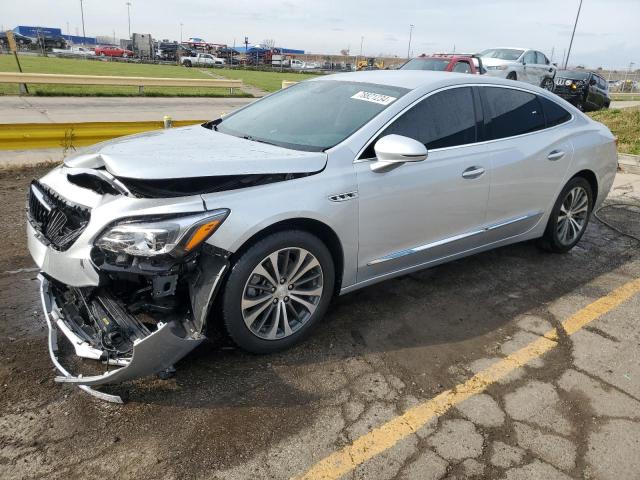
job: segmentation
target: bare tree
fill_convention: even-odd
[[[340,50],[340,54],[344,56],[349,56],[350,52],[349,48],[345,48],[345,49]]]
[[[267,49],[273,50],[275,47],[275,40],[273,39],[266,39],[262,41],[262,46]]]

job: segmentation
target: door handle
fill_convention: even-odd
[[[553,161],[559,160],[565,156],[565,152],[560,150],[553,150],[547,155],[548,160]]]
[[[464,170],[462,174],[462,177],[466,179],[473,179],[477,178],[481,176],[485,173],[485,169],[481,167],[476,166],[472,166]]]

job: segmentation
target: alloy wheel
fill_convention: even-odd
[[[563,245],[569,245],[576,241],[582,233],[586,225],[589,211],[589,198],[585,188],[578,186],[571,189],[565,197],[561,205],[557,220],[556,230],[558,239]]]
[[[289,247],[275,251],[258,263],[249,276],[244,288],[241,303],[242,316],[247,327],[257,337],[268,340],[278,340],[290,336],[302,327],[312,316],[321,300],[323,292],[323,272],[319,260],[304,248]]]
[[[542,84],[541,87],[549,91],[553,91],[554,89],[554,83],[552,79],[550,78],[545,78],[545,79]]]

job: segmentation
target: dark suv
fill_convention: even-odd
[[[609,108],[611,100],[609,93],[608,82],[602,77],[592,72],[577,70],[561,70],[556,73],[554,93],[573,104],[582,111],[593,110],[598,110],[602,108]]]

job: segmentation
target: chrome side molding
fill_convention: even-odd
[[[538,211],[510,219],[497,223],[492,224],[483,228],[467,232],[454,236],[432,242],[425,244],[391,253],[367,263],[368,267],[374,265],[405,256],[413,254],[443,245],[461,240],[480,234],[500,228],[538,216],[544,213],[543,211]]]

